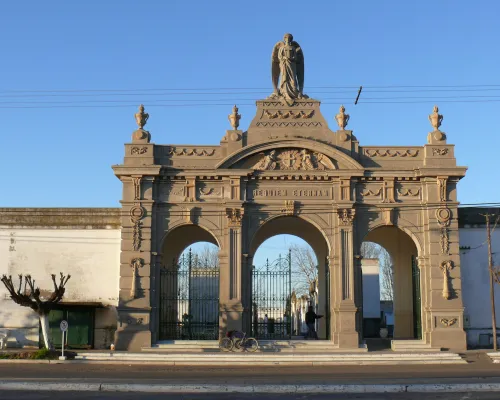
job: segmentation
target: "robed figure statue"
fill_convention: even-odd
[[[293,36],[288,33],[284,35],[283,41],[278,42],[273,48],[272,57],[272,79],[274,91],[270,98],[282,98],[288,105],[292,105],[296,99],[309,98],[303,94],[304,76],[304,57],[303,52],[299,44],[293,40]]]

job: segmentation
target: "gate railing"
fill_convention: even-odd
[[[266,261],[265,265],[260,268],[253,266],[252,275],[252,335],[260,339],[290,339],[292,334],[291,301],[292,286],[291,273],[291,251],[285,258],[280,256],[273,262]]]
[[[177,264],[169,268],[162,268],[160,275],[160,329],[159,336],[160,340],[218,340],[219,330],[219,265],[209,265],[205,260],[201,260],[190,249],[188,253],[183,255]]]

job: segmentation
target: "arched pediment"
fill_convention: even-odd
[[[362,170],[363,166],[355,160],[334,147],[323,143],[306,139],[280,139],[256,143],[247,146],[225,158],[216,165],[216,169],[244,169],[267,170],[326,170],[347,169]]]

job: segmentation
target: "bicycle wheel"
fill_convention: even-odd
[[[244,345],[243,340],[239,338],[235,338],[234,340],[233,338],[233,350],[238,351],[243,351],[244,349]]]
[[[254,338],[249,338],[247,339],[246,340],[245,347],[247,351],[251,352],[255,352],[259,347],[258,341]]]
[[[226,351],[227,352],[232,350],[233,346],[233,342],[230,338],[226,337],[225,337],[221,339],[219,343],[219,347],[222,351]]]

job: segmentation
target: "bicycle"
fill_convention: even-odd
[[[250,352],[254,352],[258,349],[259,345],[256,339],[251,337],[249,338],[246,337],[246,333],[237,331],[228,331],[225,337],[220,340],[219,344],[219,348],[223,351],[233,351],[231,350],[243,351],[245,350]]]

